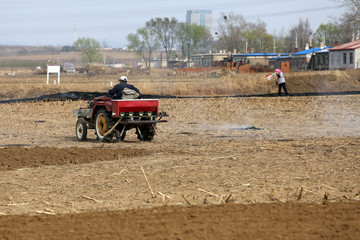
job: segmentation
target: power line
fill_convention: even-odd
[[[338,6],[329,6],[327,7],[309,8],[305,9],[290,11],[283,11],[281,12],[281,16],[286,15],[290,15],[299,13],[314,12],[333,9],[337,9],[340,7]],[[261,17],[265,18],[274,17],[279,17],[279,15],[273,14],[263,13],[265,14],[253,15],[249,15],[244,17],[247,18],[257,18]]]

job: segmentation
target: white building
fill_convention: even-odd
[[[187,12],[186,19],[186,23],[190,25],[192,24],[196,24],[205,27],[211,34],[213,31],[213,17],[212,10],[188,10]]]
[[[360,69],[360,39],[358,39],[358,40],[341,45],[337,46],[333,48],[329,49],[329,68],[330,70],[339,69]]]

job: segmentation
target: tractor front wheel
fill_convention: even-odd
[[[103,142],[107,141],[111,141],[113,136],[113,133],[108,134],[110,135],[105,136],[106,132],[111,128],[113,124],[112,125],[111,113],[108,112],[104,109],[102,109],[98,111],[96,117],[96,122],[95,126],[96,134],[98,139]]]
[[[84,118],[79,118],[76,123],[75,130],[76,136],[79,142],[80,141],[85,141],[87,137],[87,124]]]

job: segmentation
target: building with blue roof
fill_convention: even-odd
[[[235,52],[226,52],[203,54],[197,54],[192,56],[192,61],[199,67],[212,67],[224,65],[232,63],[232,66],[240,66],[245,64],[249,64],[253,66],[267,66],[268,69],[284,68],[288,69],[309,70],[307,69],[316,70],[329,70],[329,50],[331,47],[324,46],[323,43],[320,47],[312,48],[308,48],[302,51],[293,53],[270,53],[266,52],[262,53],[248,53],[240,54]]]
[[[282,54],[272,53],[252,53],[240,54],[229,52],[222,51],[219,53],[215,53],[195,54],[191,56],[192,61],[194,62],[196,66],[201,67],[212,67],[227,63],[232,62],[234,66],[237,66],[245,64],[256,65],[269,66],[269,59],[278,56],[288,56],[288,54],[280,53]]]
[[[305,70],[309,69],[318,70],[329,70],[329,49],[332,47],[320,46],[322,47],[311,48],[298,52],[291,54],[291,53],[287,56],[279,56],[269,59],[269,63],[270,67],[274,68],[278,68],[282,62],[290,62],[290,69],[301,69]]]

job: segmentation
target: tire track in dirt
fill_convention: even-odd
[[[185,153],[181,150],[162,148],[161,150],[157,149],[124,147],[125,148],[108,148],[100,146],[97,148],[91,148],[70,147],[66,148],[48,147],[37,147],[29,148],[18,146],[13,146],[15,147],[0,148],[0,171],[17,169],[21,168],[38,167],[41,165],[54,165],[77,164],[117,160],[122,158],[126,158],[146,156],[160,152],[163,154],[180,154]]]
[[[37,167],[41,165],[54,165],[75,164],[88,163],[98,161],[109,161],[125,157],[132,157],[141,156],[149,154],[150,150],[128,148],[114,149],[109,150],[105,148],[91,149],[75,147],[71,147],[64,149],[52,147],[37,147],[31,148],[12,147],[8,148],[0,149],[0,170],[10,170],[27,167]]]

